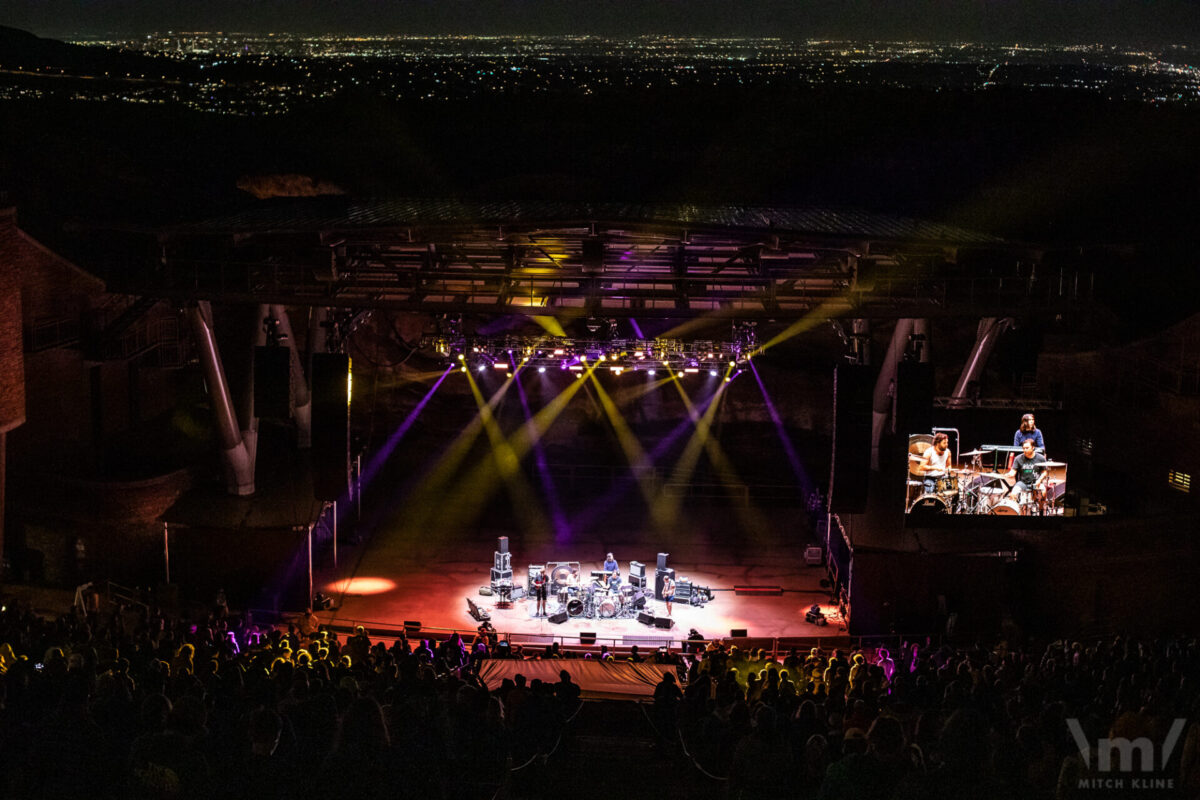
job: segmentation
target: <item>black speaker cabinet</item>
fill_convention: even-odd
[[[645,612],[639,612],[637,618],[639,623],[646,625],[651,625],[655,624],[655,617],[653,614]]]
[[[346,355],[329,353],[314,353],[311,361],[312,435],[312,466],[314,497],[323,500],[337,500],[347,493],[349,484],[349,393],[350,360]]]
[[[500,551],[495,551],[494,558],[493,569],[497,570],[508,571],[512,571],[511,553]]]
[[[635,577],[644,578],[645,574],[645,566],[642,562],[636,561],[629,561],[629,573],[630,577]]]
[[[288,347],[278,345],[273,347],[259,346],[254,348],[254,391],[255,415],[259,417],[286,421],[290,416],[290,385],[291,355]]]
[[[501,553],[509,553],[509,537],[505,536],[499,536],[498,539],[498,551]]]
[[[748,629],[732,629],[730,634],[731,638],[748,638]]]
[[[663,629],[671,629],[674,625],[674,620],[669,617],[656,617],[654,621],[656,628]]]
[[[593,645],[596,641],[596,633],[592,632],[580,632],[579,636],[580,644],[583,645]]]
[[[867,503],[867,483],[870,470],[870,461],[874,373],[871,367],[862,365],[840,364],[835,370],[834,385],[834,431],[830,484],[830,510],[836,513],[862,513]]]
[[[560,611],[548,617],[548,622],[555,624],[560,624],[566,622],[568,618],[568,613],[565,611]]]
[[[669,554],[667,553],[657,553],[657,569],[661,570],[667,568],[667,561]]]

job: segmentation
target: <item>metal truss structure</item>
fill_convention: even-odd
[[[207,222],[158,231],[159,257],[153,277],[155,292],[184,300],[200,299],[436,313],[669,318],[789,319],[806,316],[886,318],[1057,312],[1080,299],[1080,276],[1040,269],[1041,252],[952,227],[882,216],[785,209],[673,206],[458,205],[416,200],[368,204],[340,201],[340,205],[283,204]]]

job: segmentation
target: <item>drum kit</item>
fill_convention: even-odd
[[[633,586],[623,585],[616,589],[609,589],[605,583],[599,580],[594,580],[586,585],[581,586],[574,582],[570,574],[551,578],[557,586],[558,611],[564,611],[572,618],[606,619],[613,618],[632,618],[637,616],[636,602],[638,593]]]
[[[926,478],[918,467],[925,459],[925,453],[932,445],[932,437],[921,435],[910,436],[907,510],[910,515],[957,514],[982,514],[1002,516],[1054,516],[1062,513],[1058,489],[1065,478],[1066,462],[1046,461],[1037,464],[1036,468],[1050,470],[1049,478],[1040,482],[1033,491],[1015,492],[1006,473],[987,471],[980,464],[980,457],[996,452],[990,449],[977,449],[961,454],[962,458],[972,458],[971,467],[950,468],[947,475],[928,479],[933,481],[933,492],[927,492]]]

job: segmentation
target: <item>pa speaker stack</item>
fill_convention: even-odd
[[[511,587],[513,575],[511,557],[508,547],[508,536],[501,536],[498,540],[498,549],[494,553],[494,562],[491,570],[490,581],[493,589],[497,589],[501,585],[507,585]]]

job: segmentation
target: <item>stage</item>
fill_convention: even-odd
[[[488,612],[496,630],[526,644],[580,644],[581,634],[594,634],[596,644],[648,647],[685,639],[693,628],[705,638],[729,638],[733,630],[745,630],[751,639],[843,636],[827,591],[819,585],[826,572],[822,566],[805,566],[805,536],[781,520],[771,533],[750,537],[729,533],[738,526],[721,524],[727,511],[712,509],[685,532],[660,538],[616,524],[603,541],[585,534],[558,543],[552,535],[531,535],[499,530],[404,532],[402,526],[385,527],[362,546],[343,551],[336,571],[327,563],[318,571],[315,588],[331,598],[334,606],[317,614],[323,622],[344,630],[360,624],[376,633],[397,631],[416,621],[425,629],[472,631],[480,624],[469,615],[468,598]],[[499,535],[508,535],[515,583],[524,587],[529,565],[578,560],[583,575],[600,568],[606,552],[613,552],[627,581],[630,559],[643,562],[652,589],[657,552],[666,552],[677,577],[712,590],[713,599],[701,607],[678,601],[674,603],[670,630],[640,623],[636,618],[570,618],[559,625],[534,615],[535,601],[531,598],[516,599],[509,608],[497,608],[498,597],[481,595],[480,588],[488,585]],[[804,621],[805,610],[819,602],[830,618],[826,627]],[[734,586],[778,587],[779,591],[751,595],[736,593]],[[649,599],[645,610],[660,618],[667,617],[664,601]],[[552,593],[546,607],[550,615],[559,609],[557,596]]]

